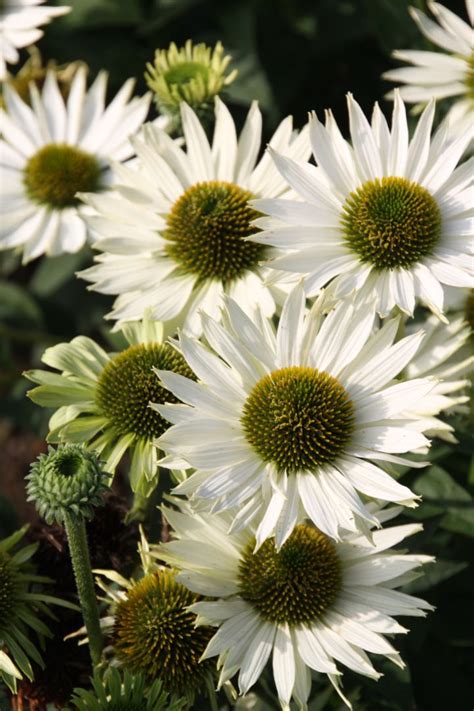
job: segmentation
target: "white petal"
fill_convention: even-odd
[[[319,529],[331,537],[339,540],[338,529],[338,520],[330,504],[318,483],[317,474],[305,473],[297,473],[298,488],[302,503],[308,516]]]
[[[300,282],[292,291],[285,302],[280,319],[277,334],[277,341],[276,362],[277,366],[281,368],[298,364],[300,359],[299,349],[302,335],[301,331],[303,323],[305,308],[305,300],[304,291]]]
[[[241,670],[239,676],[239,687],[242,694],[246,694],[259,677],[263,670],[272,650],[276,631],[276,626],[267,622],[263,622],[254,631],[254,636],[248,647],[241,664]]]
[[[229,111],[223,102],[217,96],[215,100],[215,116],[216,116],[212,146],[212,156],[215,168],[215,175],[217,179],[224,181],[233,181],[235,178],[235,169],[237,158],[237,139],[234,121]]]
[[[287,625],[278,627],[275,639],[273,653],[273,674],[280,702],[285,705],[289,704],[295,681],[295,661],[293,651],[291,636]]]
[[[371,127],[358,103],[353,98],[349,93],[347,98],[348,104],[350,128],[357,164],[362,182],[382,177],[383,173],[380,157]]]
[[[406,166],[408,150],[408,128],[405,107],[398,91],[395,91],[395,96],[392,120],[392,129],[388,159],[388,175],[406,176]]]
[[[304,662],[311,668],[322,673],[330,673],[337,674],[337,668],[332,660],[327,654],[318,640],[318,636],[313,633],[311,629],[303,625],[295,628],[294,632],[297,642],[297,648],[300,655]]]
[[[211,180],[215,177],[210,146],[202,125],[194,112],[187,104],[183,103],[181,106],[181,110],[183,129],[186,141],[187,153],[189,157],[189,163],[192,168],[196,182],[204,180]]]
[[[379,451],[391,453],[403,453],[420,449],[429,446],[429,440],[420,433],[413,429],[407,427],[381,426],[379,427],[373,427],[361,428],[357,430],[353,438],[353,444],[356,446],[360,445],[366,447]]]

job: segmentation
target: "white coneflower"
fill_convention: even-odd
[[[409,139],[404,102],[396,93],[391,130],[376,104],[370,124],[350,94],[348,100],[352,144],[343,139],[332,114],[328,112],[325,127],[314,115],[310,121],[310,136],[317,167],[296,162],[273,151],[275,165],[304,202],[274,199],[253,201],[253,207],[274,219],[265,221],[264,231],[251,236],[252,242],[277,248],[279,253],[269,266],[304,276],[307,294],[312,295],[329,282],[336,299],[358,290],[361,298],[373,300],[381,316],[386,317],[395,306],[412,316],[417,298],[439,315],[443,310],[443,285],[462,287],[473,286],[472,257],[474,246],[471,184],[474,161],[470,160],[456,167],[469,141],[469,133],[460,134],[454,142],[442,134],[432,143],[430,137],[435,105],[431,102],[420,118],[413,139]]]
[[[148,686],[159,679],[165,692],[172,695],[170,702],[179,698],[186,708],[191,708],[196,695],[207,694],[215,698],[215,664],[211,661],[200,661],[213,632],[212,628],[203,626],[196,627],[196,616],[188,607],[203,598],[177,581],[175,572],[156,564],[149,552],[148,542],[142,533],[139,549],[142,564],[132,579],[125,578],[113,570],[97,570],[101,577],[95,580],[105,593],[106,611],[101,625],[109,643],[104,652],[111,666],[142,677]]]
[[[134,84],[134,80],[128,80],[106,108],[105,101],[107,74],[101,71],[91,87],[86,90],[86,68],[80,66],[72,81],[66,102],[62,97],[54,70],[48,71],[41,94],[34,83],[30,84],[31,108],[8,83],[4,87],[5,110],[0,115],[2,139],[0,143],[0,182],[2,186],[2,199],[0,207],[0,249],[22,247],[24,264],[45,253],[52,256],[79,250],[86,241],[87,232],[76,193],[82,191],[99,192],[107,188],[111,178],[109,160],[121,161],[131,156],[134,152],[128,139],[141,125],[148,111],[150,95],[130,100]]]
[[[393,52],[393,57],[415,66],[390,70],[383,75],[385,79],[402,84],[400,91],[402,98],[408,103],[416,104],[415,110],[423,107],[431,98],[440,99],[456,97],[446,116],[446,126],[454,138],[457,133],[469,130],[474,137],[474,28],[474,0],[466,0],[466,8],[471,24],[464,21],[450,10],[437,2],[428,2],[428,7],[437,21],[435,22],[419,9],[411,7],[410,14],[425,37],[443,51],[397,50]]]
[[[219,41],[213,49],[202,43],[195,45],[189,39],[180,49],[172,42],[167,50],[156,49],[154,63],[148,63],[145,78],[149,87],[154,93],[155,102],[160,112],[168,119],[170,128],[179,128],[181,124],[180,105],[183,101],[196,111],[199,117],[205,120],[211,117],[215,97],[237,77],[237,69],[226,73],[231,60],[230,56],[224,54],[224,48]]]
[[[218,510],[240,506],[236,522],[242,526],[254,517],[261,517],[257,532],[258,544],[275,533],[277,546],[281,546],[301,518],[307,516],[324,533],[338,539],[344,529],[355,530],[375,520],[355,491],[379,499],[414,506],[415,495],[372,462],[405,462],[398,455],[419,450],[429,445],[420,425],[425,401],[436,383],[428,378],[417,378],[394,383],[394,379],[412,359],[422,339],[422,331],[394,343],[399,319],[389,321],[373,335],[374,309],[358,309],[344,301],[324,318],[318,302],[306,313],[302,286],[297,286],[286,300],[276,334],[262,317],[257,327],[234,302],[229,302],[224,326],[209,318],[204,320],[204,335],[212,350],[183,333],[180,342],[181,352],[200,381],[194,382],[177,374],[156,370],[162,382],[183,404],[155,406],[157,411],[174,424],[156,443],[168,455],[161,463],[171,468],[191,467],[198,470],[175,491],[205,498]],[[401,418],[400,413],[416,403],[418,414],[416,418]]]
[[[256,551],[256,528],[251,525],[239,532],[228,533],[232,518],[228,512],[201,515],[184,502],[180,511],[164,510],[177,539],[153,548],[154,555],[180,570],[177,579],[195,593],[218,599],[197,602],[189,608],[198,615],[198,623],[217,626],[218,630],[207,646],[202,659],[218,656],[221,684],[238,672],[239,691],[244,695],[258,679],[271,656],[273,675],[282,708],[289,710],[291,697],[304,709],[311,690],[311,670],[326,674],[341,695],[339,663],[356,672],[374,679],[379,677],[366,652],[384,656],[399,666],[405,666],[397,651],[384,636],[407,632],[393,618],[398,615],[424,616],[431,606],[424,601],[393,589],[418,576],[415,569],[433,559],[428,556],[411,555],[390,548],[421,529],[419,524],[396,526],[373,532],[371,543],[359,534],[347,535],[339,542],[335,542],[307,522],[298,525],[280,550],[271,537]],[[398,513],[399,508],[376,511],[379,520],[386,521]]]
[[[84,199],[98,214],[89,218],[89,224],[100,237],[94,246],[103,252],[96,258],[97,264],[81,273],[82,277],[93,283],[92,288],[103,293],[119,295],[108,317],[119,321],[140,319],[145,308],[150,308],[154,318],[164,321],[180,318],[186,330],[201,332],[201,311],[218,317],[224,294],[232,295],[246,311],[252,313],[259,307],[270,316],[275,309],[274,292],[265,282],[268,271],[260,266],[267,249],[245,239],[256,230],[251,223],[259,214],[247,204],[250,198],[288,196],[289,189],[267,154],[258,161],[261,141],[262,118],[256,102],[251,108],[238,140],[231,114],[221,100],[216,99],[216,119],[214,135],[211,146],[196,114],[184,103],[181,108],[186,150],[181,149],[165,132],[154,126],[146,126],[142,138],[133,142],[138,158],[138,168],[133,170],[123,167],[117,169],[117,185],[112,196],[87,195]],[[292,120],[289,116],[280,125],[270,142],[274,148],[298,160],[310,155],[306,129],[296,136],[292,127]]]

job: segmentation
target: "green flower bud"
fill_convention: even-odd
[[[31,466],[27,486],[28,501],[35,501],[38,512],[48,523],[63,523],[67,514],[79,517],[92,518],[92,507],[102,505],[102,494],[107,490],[110,475],[102,470],[102,464],[95,454],[76,444],[64,444],[55,449],[50,447],[47,454],[41,454]]]
[[[172,122],[179,128],[179,108],[181,102],[186,102],[203,118],[212,111],[214,97],[233,81],[237,75],[237,69],[225,74],[231,59],[230,55],[224,55],[224,48],[219,41],[213,50],[203,43],[193,46],[192,41],[188,40],[183,48],[179,48],[172,42],[167,50],[156,50],[154,64],[148,63],[145,78],[149,87],[155,93],[155,100],[159,111],[172,118]]]

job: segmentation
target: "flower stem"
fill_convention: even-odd
[[[65,512],[64,521],[76,583],[82,613],[88,636],[90,653],[93,666],[95,667],[100,663],[103,641],[99,620],[98,608],[91,568],[84,517]]]

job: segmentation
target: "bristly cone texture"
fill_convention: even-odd
[[[213,633],[212,627],[194,627],[196,615],[186,609],[200,598],[176,581],[172,572],[167,570],[160,570],[148,574],[128,591],[127,598],[118,604],[115,617],[113,646],[118,659],[124,667],[134,673],[143,673],[150,680],[158,677],[162,680],[165,690],[171,693],[191,695],[203,688],[206,675],[212,667],[212,663],[199,661]]]

